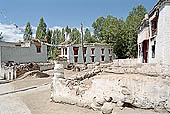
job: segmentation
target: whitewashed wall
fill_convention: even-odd
[[[159,62],[165,64],[170,64],[170,4],[167,4],[163,5],[160,9],[160,10],[158,22],[158,34],[156,38],[156,51],[155,56],[157,60],[157,62]]]
[[[32,43],[30,47],[20,47],[14,46],[16,47],[10,46],[11,47],[7,46],[2,46],[1,49],[1,61],[5,62],[12,61],[19,63],[32,62],[47,62],[47,47],[46,45],[42,45],[41,48],[41,53],[37,53],[37,49],[35,45],[33,44]]]

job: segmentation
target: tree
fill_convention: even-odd
[[[127,51],[126,55],[131,58],[137,57],[137,42],[138,32],[138,28],[140,25],[142,20],[147,12],[145,8],[143,7],[145,6],[140,5],[138,6],[133,8],[133,9],[129,14],[129,15],[126,20],[126,30],[127,44],[128,42],[127,47],[128,51]]]
[[[27,22],[25,29],[25,31],[23,37],[24,41],[27,41],[32,39],[32,29],[30,23],[31,22]]]
[[[48,29],[47,31],[46,38],[48,44],[51,44],[52,34],[52,30]],[[47,46],[47,52],[48,56],[51,56],[52,54],[52,48],[49,46]]]
[[[100,17],[94,22],[93,22],[92,26],[94,30],[94,37],[99,40],[103,40],[102,37],[102,27],[104,23],[105,18],[104,17]]]
[[[0,34],[0,40],[2,40],[3,39],[2,32]]]
[[[86,28],[84,36],[84,42],[87,43],[95,43],[95,39],[94,36],[92,37],[89,29],[87,28]]]
[[[71,32],[71,30],[68,25],[67,25],[65,29],[66,34],[66,38],[69,38],[68,37],[68,36]],[[68,40],[69,39],[67,39],[67,40]]]
[[[59,42],[64,42],[65,40],[65,31],[63,27],[61,34],[61,41]]]
[[[101,42],[110,43],[115,43],[118,39],[119,38],[122,36],[122,30],[124,25],[124,21],[121,19],[117,19],[117,18],[110,15],[108,17],[107,15],[107,19],[106,17],[102,27],[102,33],[103,41]]]
[[[43,17],[42,19],[41,17],[40,22],[37,28],[36,34],[36,38],[40,40],[45,40],[46,33],[46,29],[47,27],[46,22],[45,24]]]
[[[57,30],[54,30],[52,38],[52,43],[53,45],[57,45],[61,43],[61,31],[59,29],[55,29]]]
[[[81,43],[81,33],[79,32],[80,31],[75,28],[74,27],[70,35],[70,41],[74,43],[74,44],[78,44]]]

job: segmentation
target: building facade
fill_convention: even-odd
[[[170,66],[170,0],[159,0],[158,2],[149,13],[150,14],[147,14],[142,22],[139,30],[138,39],[138,62],[141,63],[154,63],[169,64]]]
[[[10,42],[0,41],[0,74],[1,78],[7,79],[8,80],[12,80],[16,78],[16,71],[14,66],[6,66],[3,64],[1,63],[7,63],[11,62],[18,63],[38,62],[47,62],[47,45],[45,45],[45,42],[41,42],[37,40],[33,40],[31,41],[22,43],[18,43]]]
[[[60,45],[59,48],[59,56],[61,57],[65,57],[69,63],[86,63],[103,62],[111,62],[113,60],[114,56],[112,49],[109,45],[105,44],[93,43],[94,44],[90,43],[86,43],[85,45],[84,43],[84,47],[82,50],[82,46],[78,44],[79,45],[70,45],[72,44],[64,45]],[[84,62],[83,59],[83,53],[82,53],[84,50]]]

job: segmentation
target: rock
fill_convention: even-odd
[[[94,66],[100,66],[100,62],[96,62],[95,61]]]
[[[123,88],[121,92],[122,92],[123,95],[130,95],[130,92],[127,88]]]
[[[111,114],[113,110],[113,104],[111,103],[106,102],[105,104],[104,102],[104,104],[101,108],[102,113],[105,114]]]
[[[104,98],[106,101],[107,102],[111,102],[112,101],[112,97],[104,96]]]
[[[116,106],[121,108],[122,106],[123,108],[124,103],[122,101],[118,101],[116,105]]]

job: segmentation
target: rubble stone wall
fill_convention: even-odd
[[[110,72],[111,71],[114,73],[132,74],[142,74],[152,76],[170,76],[170,65],[166,64],[154,63],[139,63],[138,64],[137,59],[117,59],[119,60],[114,60],[110,68]]]
[[[54,102],[61,103],[65,103],[72,104],[84,107],[92,108],[95,110],[102,110],[103,106],[105,106],[105,103],[110,103],[120,108],[124,106],[126,104],[130,104],[135,107],[138,108],[149,109],[153,109],[157,111],[170,111],[170,81],[168,78],[167,80],[157,77],[148,77],[140,75],[134,74],[130,75],[125,75],[127,76],[121,75],[115,75],[107,78],[98,76],[90,79],[86,79],[81,81],[77,80],[70,80],[58,78],[53,77],[53,82],[51,86],[52,90],[52,91],[51,97]]]

